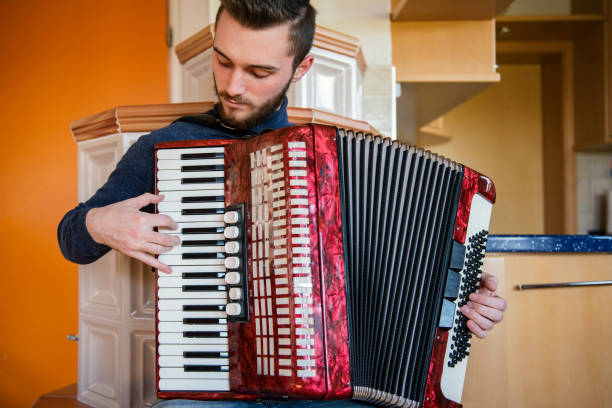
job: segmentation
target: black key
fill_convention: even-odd
[[[213,208],[203,208],[199,209],[195,208],[197,209],[184,209],[181,211],[182,215],[205,215],[220,214],[224,214],[224,209],[218,208],[217,209]]]
[[[193,351],[186,351],[182,354],[184,358],[223,358],[227,357],[227,353],[225,352],[213,352]]]
[[[197,272],[193,273],[183,273],[182,276],[183,279],[203,279],[214,278],[214,277],[218,278],[222,278],[226,275],[225,274],[224,272]]]
[[[224,334],[222,337],[222,332],[212,331],[185,331],[187,332],[183,332],[183,337],[188,338],[217,338],[226,337]]]
[[[181,160],[190,160],[209,159],[220,158],[224,158],[224,153],[183,153],[185,154],[181,154]]]
[[[184,293],[185,292],[191,292],[212,291],[219,291],[226,290],[224,285],[183,285],[182,289]]]
[[[211,253],[188,253],[182,254],[182,259],[221,259],[225,258],[223,254],[219,253],[215,253],[213,252]]]
[[[202,228],[182,228],[181,231],[182,234],[205,234],[218,233],[222,233],[224,232],[224,228],[218,227],[206,227]]]
[[[184,318],[183,321],[184,324],[225,324],[220,321],[222,319],[216,318]]]
[[[228,370],[227,366],[209,365],[211,366],[201,365],[185,365],[184,367],[184,371],[189,372],[227,372]]]
[[[225,241],[217,240],[191,240],[187,241],[182,241],[181,244],[182,247],[188,247],[209,246],[223,246],[225,245]]]
[[[190,172],[209,171],[223,171],[225,166],[221,165],[195,165],[193,166],[182,166],[181,168],[181,172]]]
[[[182,178],[181,180],[181,184],[188,184],[207,183],[216,183],[223,184],[224,182],[224,178],[220,177],[200,177],[198,178]]]
[[[197,196],[193,197],[182,197],[181,202],[184,203],[188,203],[209,202],[224,202],[224,196]]]
[[[183,311],[221,311],[225,310],[225,306],[223,305],[183,305]]]

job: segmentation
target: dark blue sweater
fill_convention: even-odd
[[[229,130],[225,131],[221,128],[211,128],[196,124],[185,122],[177,122],[141,137],[131,146],[119,162],[107,181],[90,199],[71,210],[63,217],[58,228],[58,239],[61,251],[65,258],[75,263],[84,264],[93,262],[109,251],[109,247],[95,242],[86,229],[85,220],[88,211],[92,208],[100,207],[138,196],[147,192],[154,193],[154,147],[156,143],[171,141],[188,140],[237,138],[242,137]],[[282,107],[260,124],[244,132],[245,136],[254,135],[268,129],[278,129],[289,125],[286,108],[288,103],[286,97]],[[208,112],[218,118],[217,106]],[[152,212],[154,207],[148,206],[145,211]]]

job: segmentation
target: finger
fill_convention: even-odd
[[[480,286],[489,290],[492,292],[496,291],[499,283],[498,278],[495,276],[484,272],[482,275],[481,280],[481,284]]]
[[[146,253],[138,251],[130,251],[127,255],[139,260],[148,265],[156,269],[165,273],[172,273],[172,269],[167,265],[161,262],[155,257]]]
[[[141,250],[149,254],[155,255],[159,255],[167,252],[171,250],[172,250],[172,246],[166,246],[150,243],[145,243],[144,245],[143,243]]]
[[[490,330],[494,327],[494,323],[488,319],[479,314],[476,310],[468,305],[464,305],[461,309],[461,312],[470,320],[477,324],[479,328],[485,331]]]
[[[497,294],[488,295],[480,293],[473,293],[468,297],[471,301],[496,309],[502,312],[507,309],[507,302],[502,298],[496,295]]]
[[[149,231],[143,234],[143,239],[144,243],[148,243],[155,244],[166,247],[172,247],[176,246],[180,244],[180,238],[176,235],[169,234],[152,231]]]
[[[486,338],[486,332],[479,327],[476,323],[470,320],[469,320],[465,323],[468,328],[477,338],[482,339]]]
[[[163,195],[156,195],[149,193],[145,193],[141,195],[124,201],[125,203],[138,209],[140,209],[150,204],[156,204],[162,201],[164,197]]]
[[[172,218],[167,215],[163,214],[150,214],[150,221],[152,226],[160,228],[166,228],[173,231],[178,229],[178,225]]]
[[[485,318],[495,323],[501,322],[503,318],[503,314],[502,311],[479,303],[475,303],[470,301],[471,302],[467,302],[468,306],[475,310],[479,314]]]

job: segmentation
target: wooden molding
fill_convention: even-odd
[[[214,24],[211,24],[185,40],[176,45],[175,52],[181,65],[185,64],[190,59],[202,53],[213,46],[214,32]]]
[[[355,59],[363,76],[366,68],[366,64],[362,49],[359,40],[355,37],[333,30],[320,26],[316,26],[313,46],[322,49],[335,53],[347,56]],[[213,46],[214,32],[214,25],[211,24],[175,46],[175,52],[181,65],[198,55],[204,52]]]
[[[176,119],[182,116],[206,112],[213,107],[214,102],[187,103],[148,105],[121,106],[76,120],[71,123],[70,128],[75,141],[79,142],[113,134],[125,132],[149,132],[167,125]],[[288,107],[287,111],[289,121],[296,124],[314,123],[331,125],[374,134],[380,133],[367,122],[349,118],[315,109]]]
[[[179,117],[204,112],[212,108],[214,102],[198,102],[192,103],[123,106],[119,106],[109,110],[73,121],[70,125],[71,131],[76,142],[93,139],[99,137],[122,132],[149,132],[167,125]]]
[[[513,0],[485,0],[465,2],[459,2],[455,0],[430,0],[426,1],[410,0],[391,0],[391,19],[394,21],[430,21],[471,20],[491,19],[505,10]]]

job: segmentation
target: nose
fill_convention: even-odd
[[[240,70],[236,69],[231,73],[226,89],[226,92],[231,96],[240,96],[246,91],[245,76]]]

